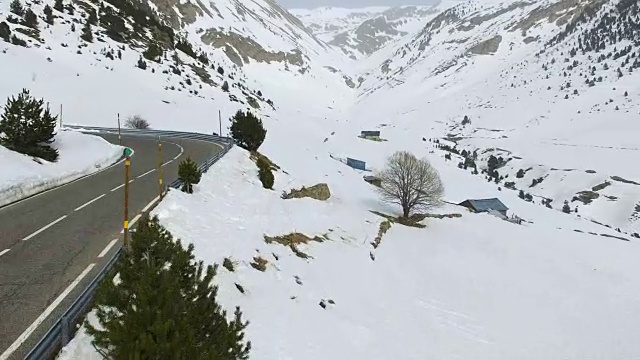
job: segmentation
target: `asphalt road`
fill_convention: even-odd
[[[0,209],[0,359],[22,359],[106,264],[122,239],[125,167],[122,161],[101,172],[13,204]],[[123,136],[122,145],[135,149],[131,160],[129,194],[129,222],[158,196],[158,174],[156,170],[158,158],[157,141],[150,137]],[[199,164],[221,150],[220,146],[203,141],[163,138],[162,152],[163,158],[163,183],[168,184],[177,178],[178,162],[188,155]],[[117,135],[98,135],[113,143],[118,143]]]

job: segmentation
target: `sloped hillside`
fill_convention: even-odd
[[[274,76],[265,76],[267,72],[278,73],[277,78],[295,81],[296,76],[304,74],[323,86],[334,83],[348,91],[344,74],[328,71],[324,64],[332,63],[338,54],[311,34],[299,20],[271,0],[246,2],[227,1],[205,4],[200,2],[183,4],[176,1],[109,0],[104,2],[75,0],[21,1],[0,3],[0,63],[3,68],[12,70],[0,84],[0,96],[5,97],[15,93],[24,87],[31,89],[36,96],[46,98],[56,110],[62,104],[66,122],[102,125],[115,125],[118,113],[124,117],[139,114],[148,119],[152,126],[211,131],[219,109],[226,119],[238,108],[250,108],[260,111],[266,108],[273,110],[279,105],[266,91]]]
[[[419,141],[435,138],[447,139],[441,157],[453,149],[454,162],[464,169],[464,156],[455,155],[465,149],[465,154],[474,152],[484,180],[496,181],[496,186],[522,191],[525,199],[562,211],[566,200],[571,211],[632,234],[639,232],[640,174],[633,164],[638,155],[638,83],[637,58],[640,54],[637,10],[638,1],[561,0],[531,3],[521,2],[467,2],[440,13],[417,34],[406,42],[377,53],[368,60],[370,68],[364,75],[358,105],[352,109],[351,117],[358,119],[380,119],[374,122],[391,124],[392,137],[408,136],[408,130]],[[382,103],[394,99],[395,106],[371,111],[373,104]],[[490,156],[504,159],[496,166],[486,168]]]

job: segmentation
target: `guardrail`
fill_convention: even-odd
[[[93,297],[100,282],[121,256],[123,249],[121,243],[118,249],[105,266],[64,313],[61,317],[47,332],[26,356],[24,360],[33,360],[54,359],[60,350],[69,343],[75,326],[80,323],[92,303]],[[204,173],[233,147],[233,139],[226,137],[188,132],[153,130],[149,129],[145,130],[121,129],[121,133],[127,135],[177,138],[206,141],[224,145],[221,151],[217,153],[199,165],[199,169]],[[118,133],[118,128],[106,128],[72,125],[65,125],[65,127],[89,133]],[[169,187],[178,189],[181,184],[180,180],[174,180]]]

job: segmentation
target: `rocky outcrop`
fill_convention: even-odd
[[[280,62],[295,65],[301,67],[305,65],[305,60],[300,50],[295,49],[290,52],[286,53],[282,51],[274,52],[267,51],[258,43],[252,39],[233,32],[226,34],[215,29],[210,29],[205,31],[201,38],[202,42],[217,48],[222,48],[225,53],[234,64],[240,66],[253,60],[257,62],[269,63],[274,62]]]
[[[309,197],[318,200],[324,201],[329,199],[331,195],[328,185],[325,183],[320,183],[315,185],[308,188],[303,186],[300,190],[293,189],[288,193],[284,192],[282,196],[283,199],[302,198]]]
[[[479,55],[489,55],[494,53],[497,51],[502,40],[502,35],[497,35],[492,38],[479,43],[468,50],[467,53]]]

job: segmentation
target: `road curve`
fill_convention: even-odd
[[[120,162],[114,166],[95,174],[0,209],[0,360],[22,359],[39,340],[104,266],[122,240],[124,185],[124,164]],[[129,194],[129,216],[131,221],[158,195],[157,140],[150,137],[123,135],[121,145],[130,147],[135,151],[131,160]],[[197,140],[162,138],[163,181],[167,185],[177,178],[178,162],[188,155],[197,163],[203,162],[223,149],[219,145]],[[98,134],[108,141],[118,144],[117,134]]]

